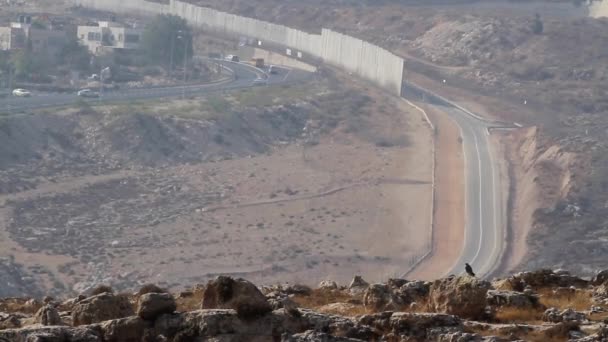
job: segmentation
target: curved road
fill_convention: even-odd
[[[5,98],[0,98],[0,111],[9,113],[42,108],[70,105],[82,100],[92,103],[114,102],[145,99],[199,95],[207,93],[252,87],[255,79],[259,77],[268,77],[268,85],[284,84],[303,81],[312,78],[311,74],[302,70],[278,68],[280,72],[275,75],[266,75],[260,70],[246,64],[223,61],[217,61],[230,71],[231,79],[221,82],[197,85],[179,85],[166,87],[132,88],[113,90],[104,90],[101,98],[82,98],[73,93],[55,93],[33,92],[32,97],[19,97],[9,96]]]
[[[421,100],[433,106],[438,110],[447,113],[457,124],[460,128],[465,161],[465,182],[466,186],[465,203],[465,233],[464,244],[459,258],[455,262],[447,274],[459,274],[464,272],[464,264],[469,262],[479,278],[491,274],[498,264],[504,250],[505,224],[500,178],[489,140],[489,128],[496,126],[504,126],[504,124],[494,123],[485,120],[462,108],[458,107],[440,96],[415,85],[404,83],[403,94],[410,99],[417,101]]]

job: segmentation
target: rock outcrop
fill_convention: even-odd
[[[18,299],[0,300],[0,308],[9,312],[0,312],[0,342],[119,342],[202,341],[325,341],[347,342],[368,341],[437,341],[446,342],[538,340],[604,341],[607,335],[603,318],[608,309],[604,304],[596,304],[591,295],[607,283],[600,281],[585,288],[565,287],[561,285],[583,283],[571,278],[565,282],[550,280],[554,285],[536,292],[531,285],[526,285],[523,291],[496,290],[488,282],[471,277],[448,277],[431,283],[392,278],[387,283],[368,285],[363,295],[351,291],[355,286],[310,290],[306,287],[276,285],[264,288],[265,295],[253,284],[245,280],[222,276],[177,298],[155,286],[147,286],[147,290],[121,296],[105,291],[87,298],[79,297],[64,301],[50,299],[35,313],[31,313],[30,300]],[[569,302],[579,308],[589,305],[589,311],[576,311]],[[556,276],[563,280],[564,272],[552,272],[549,278]],[[538,286],[545,281],[532,282]],[[549,303],[554,307],[544,310]]]
[[[491,286],[489,282],[472,277],[466,276],[462,277],[450,277],[437,280],[430,285],[429,304],[431,311],[450,314],[465,318],[474,319],[481,318],[485,313],[487,293]]]
[[[134,313],[133,309],[127,297],[105,292],[103,293],[81,300],[74,305],[72,312],[72,320],[74,326],[96,323],[108,320],[127,317],[133,315]]]
[[[202,309],[232,309],[236,310],[240,317],[252,317],[264,315],[273,309],[262,292],[253,284],[243,279],[235,279],[225,276],[221,276],[208,283],[203,295]]]
[[[48,326],[57,325],[61,325],[62,321],[58,311],[54,306],[47,304],[38,310],[35,316],[36,322],[42,325]]]
[[[140,296],[138,302],[137,315],[144,320],[155,320],[159,315],[173,313],[177,308],[176,302],[172,295],[167,293],[147,293]]]

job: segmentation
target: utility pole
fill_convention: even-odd
[[[171,75],[172,74],[173,64],[174,46],[175,44],[175,32],[171,32],[171,36],[170,51],[170,58],[169,71],[169,75]]]
[[[179,39],[183,41],[184,45],[184,52],[183,50],[184,56],[183,82],[182,95],[182,99],[186,99],[186,92],[187,72],[187,64],[188,42],[187,37],[183,34],[179,36],[177,36],[177,39]],[[180,30],[179,33],[184,33],[184,32]]]

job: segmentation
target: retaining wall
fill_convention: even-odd
[[[323,28],[320,34],[315,34],[302,31],[285,26],[193,5],[180,1],[174,0],[168,5],[154,3],[143,0],[72,0],[74,4],[96,9],[126,14],[141,14],[145,15],[167,13],[178,15],[188,20],[191,25],[201,27],[222,33],[239,35],[257,39],[263,43],[269,42],[287,47],[298,52],[320,58],[326,63],[342,68],[367,80],[371,81],[397,95],[401,95],[403,72],[403,59],[382,48],[356,38]]]

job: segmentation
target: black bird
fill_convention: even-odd
[[[474,272],[473,271],[472,267],[467,263],[465,263],[465,270],[468,275],[474,277],[476,276]]]

